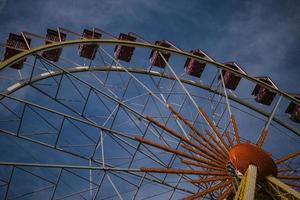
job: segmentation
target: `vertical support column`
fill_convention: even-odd
[[[244,175],[244,176],[241,181],[237,192],[235,196],[234,200],[254,200],[255,194],[256,181],[257,173],[257,167],[254,165],[249,165],[248,169]]]
[[[248,167],[247,174],[247,179],[245,187],[245,191],[246,190],[244,195],[244,199],[250,200],[254,199],[255,193],[256,181],[257,171],[257,167],[255,165],[251,165]]]

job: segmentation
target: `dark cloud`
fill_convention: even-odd
[[[6,4],[7,0],[0,0],[0,12],[4,9]]]
[[[29,31],[39,33],[44,33],[46,28],[60,26],[68,28],[78,32],[87,27],[98,27],[116,34],[123,31],[133,31],[152,41],[158,39],[167,39],[187,50],[194,48],[204,49],[218,61],[235,60],[241,63],[251,75],[267,75],[272,77],[282,89],[298,92],[300,84],[295,80],[300,72],[298,65],[300,52],[299,47],[300,39],[300,16],[299,12],[300,4],[296,1],[238,1],[230,1],[222,2],[213,0],[191,1],[132,0],[84,1],[77,0],[73,1],[69,0],[61,1],[56,0],[48,1],[35,1],[31,0],[17,1],[9,1],[1,0],[0,5],[0,22],[1,26],[0,37],[3,41],[10,32]]]
[[[299,55],[299,47],[295,46],[295,44],[299,44],[300,26],[297,22],[300,18],[300,15],[296,8],[291,8],[283,9],[284,6],[280,7],[275,5],[263,4],[255,4],[247,2],[244,7],[233,14],[229,23],[224,28],[225,35],[221,41],[220,54],[224,49],[228,49],[226,53],[228,57],[239,61],[246,66],[247,71],[254,75],[267,75],[272,77],[279,85],[288,90],[292,85],[295,87],[300,85],[297,81],[297,70],[300,74],[299,67],[297,69],[292,63],[296,61],[291,59],[291,51]]]

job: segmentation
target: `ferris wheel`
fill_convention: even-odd
[[[197,49],[186,52],[167,40],[159,40],[152,44],[136,33],[122,33],[117,37],[98,28],[86,29],[80,34],[64,28],[49,29],[41,34],[26,32],[19,34],[10,33],[6,42],[1,44],[3,57],[0,67],[1,92],[0,97],[0,199],[193,199],[300,199],[299,189],[300,185],[300,124],[300,95],[287,93],[279,89],[269,76],[249,76],[244,68],[234,61],[220,63],[203,50]]]

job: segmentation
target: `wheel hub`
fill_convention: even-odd
[[[272,156],[259,147],[249,143],[240,143],[242,144],[237,144],[232,147],[229,152],[229,159],[232,164],[238,172],[244,174],[248,168],[250,164],[257,166],[258,172],[258,179],[263,180],[266,176],[271,175],[276,176],[277,174],[277,168],[275,163],[271,157]]]

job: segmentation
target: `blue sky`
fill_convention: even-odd
[[[290,92],[300,92],[300,84],[297,80],[300,73],[299,61],[300,51],[299,45],[300,41],[300,4],[298,0],[277,1],[231,1],[203,0],[199,1],[193,0],[188,1],[134,0],[111,0],[105,1],[101,0],[87,1],[69,0],[61,1],[57,0],[43,1],[24,0],[20,1],[0,0],[0,39],[4,42],[9,32],[29,31],[43,34],[47,28],[54,28],[58,26],[81,32],[83,28],[97,27],[117,35],[121,32],[127,32],[132,31],[138,33],[145,38],[151,41],[159,39],[168,39],[187,51],[194,48],[201,48],[218,61],[222,62],[230,60],[238,61],[250,75],[270,75],[278,85],[283,89]]]

